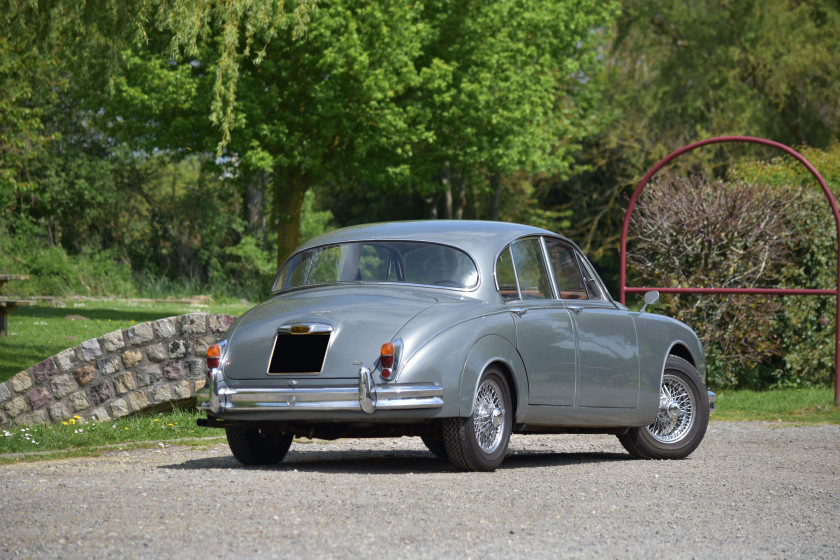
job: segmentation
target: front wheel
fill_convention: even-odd
[[[268,432],[258,429],[226,428],[226,434],[229,446],[235,458],[244,465],[266,465],[280,463],[290,448],[294,435],[275,432]]]
[[[631,429],[617,437],[626,450],[636,457],[647,459],[680,459],[686,457],[696,449],[705,435],[709,418],[708,392],[696,369],[686,360],[672,355],[667,358],[661,386],[659,411],[654,421],[647,426]]]
[[[468,471],[493,471],[501,464],[507,452],[512,424],[512,400],[507,381],[500,370],[491,366],[482,375],[476,392],[472,416],[465,418],[446,418],[443,423],[443,441],[447,457],[455,466]]]

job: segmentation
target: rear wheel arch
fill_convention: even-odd
[[[528,387],[524,364],[514,346],[504,337],[497,335],[488,335],[476,341],[470,351],[461,373],[459,416],[464,417],[472,415],[475,396],[481,376],[490,367],[497,367],[506,379],[511,394],[514,417],[518,419],[519,414],[527,404]]]

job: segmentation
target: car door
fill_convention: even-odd
[[[572,318],[564,303],[555,297],[543,252],[542,240],[538,237],[529,237],[514,242],[499,255],[496,265],[496,278],[499,292],[507,302],[516,324],[516,344],[526,368],[529,387],[529,404],[538,405],[573,406],[575,397],[576,357],[576,345]]]
[[[575,407],[638,408],[640,378],[638,346],[634,321],[629,312],[616,306],[612,301],[591,267],[576,248],[561,239],[546,237],[545,243],[558,295],[564,301],[572,319],[577,340],[578,359]]]

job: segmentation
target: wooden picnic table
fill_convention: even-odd
[[[3,296],[0,296],[0,337],[6,337],[8,326],[8,314],[12,312],[18,306],[36,305],[36,300],[23,299]],[[27,275],[0,274],[0,293],[6,282],[13,280],[25,280],[30,277]]]

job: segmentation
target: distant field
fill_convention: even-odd
[[[0,382],[7,380],[17,373],[53,355],[93,338],[138,324],[176,315],[199,312],[239,315],[252,306],[240,303],[230,304],[204,303],[200,304],[159,302],[132,300],[110,301],[72,301],[41,303],[35,306],[18,308],[8,317],[8,336],[0,339]]]

